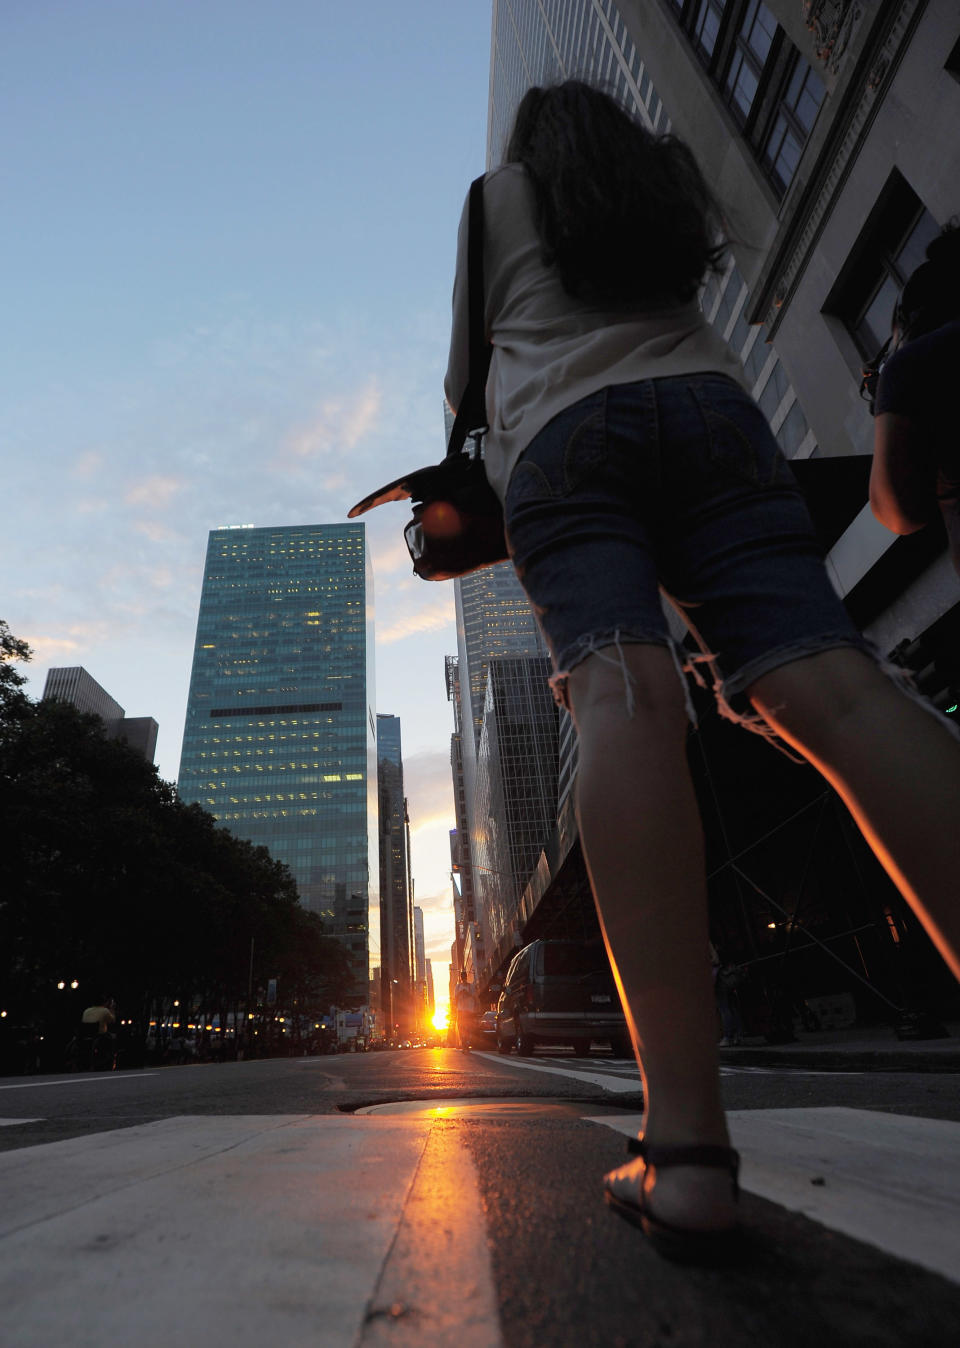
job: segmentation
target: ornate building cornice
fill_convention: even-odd
[[[804,0],[803,7],[804,21],[813,34],[815,55],[832,75],[838,72],[845,52],[862,14],[862,7],[858,0]]]
[[[771,336],[775,332],[783,306],[788,301],[858,155],[860,149],[926,0],[900,0],[885,32],[871,50],[866,51],[850,87],[843,94],[830,131],[806,184],[799,184],[788,225],[771,254],[766,272],[751,304],[750,322],[767,322]],[[808,17],[823,25],[828,44],[832,33],[837,33],[826,59],[840,60],[844,52],[837,52],[838,42],[848,43],[853,29],[845,25],[856,22],[858,3],[834,3],[830,0],[809,0],[805,7]]]

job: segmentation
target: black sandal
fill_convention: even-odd
[[[738,1226],[716,1231],[703,1231],[676,1226],[657,1217],[644,1201],[642,1181],[639,1188],[640,1202],[636,1203],[615,1194],[607,1183],[618,1174],[612,1171],[605,1179],[605,1198],[611,1209],[626,1220],[640,1227],[658,1253],[677,1262],[722,1264],[734,1257],[739,1247],[740,1235]],[[734,1201],[739,1198],[739,1155],[733,1148],[711,1145],[650,1146],[641,1139],[630,1139],[627,1151],[642,1158],[646,1164],[656,1167],[687,1165],[721,1169],[729,1173],[733,1185]]]

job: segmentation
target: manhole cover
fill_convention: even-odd
[[[606,1108],[611,1112],[622,1112],[599,1102],[571,1100],[466,1097],[460,1098],[395,1101],[361,1107],[352,1112],[356,1115],[401,1115],[431,1116],[439,1118],[463,1115],[522,1119],[531,1116],[543,1117],[543,1115],[581,1117],[587,1107],[591,1113],[603,1112]]]

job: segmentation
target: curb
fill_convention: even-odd
[[[940,1050],[908,1049],[842,1049],[814,1047],[795,1050],[773,1046],[762,1048],[723,1048],[718,1051],[722,1066],[758,1066],[804,1068],[816,1071],[947,1073],[960,1073],[960,1047],[951,1046]]]

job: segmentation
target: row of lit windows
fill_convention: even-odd
[[[322,739],[328,742],[335,740],[337,744],[351,743],[362,744],[365,737],[357,734],[341,733],[331,730],[323,734],[316,732],[285,733],[267,732],[261,735],[216,736],[212,735],[197,736],[198,742],[206,744],[277,744],[288,743],[305,744]],[[273,753],[274,749],[260,749],[258,753]]]
[[[212,796],[202,802],[218,821],[232,820],[237,821],[255,819],[271,819],[275,820],[299,817],[320,817],[322,812],[314,807],[303,807],[296,809],[252,809],[229,811],[216,808],[218,803]],[[230,804],[239,805],[241,801],[231,798]]]
[[[300,774],[292,774],[286,778],[286,785],[299,784],[314,785],[321,784],[330,785],[343,782],[363,782],[363,775],[358,773],[353,774],[325,773],[305,771]],[[230,771],[234,778],[248,776],[255,780],[258,775],[271,776],[275,773],[285,775],[288,770],[285,766],[278,768],[274,765],[247,764],[243,765],[204,765],[208,771],[221,772]],[[310,765],[300,764],[300,769],[307,769]],[[184,777],[190,774],[185,772]]]
[[[302,780],[315,782],[319,779],[328,782],[339,782],[343,780],[351,782],[360,782],[364,780],[364,774],[358,772],[347,774],[327,772],[320,776],[322,769],[332,765],[299,761],[290,761],[285,763],[267,762],[263,763],[246,761],[246,763],[224,765],[219,767],[219,771],[229,770],[239,773],[275,773],[300,772],[309,774]],[[185,763],[183,775],[186,776],[206,766],[208,760],[217,759],[217,754],[201,754],[197,763],[194,757],[191,762]]]
[[[285,737],[281,739],[290,739],[295,743],[284,749],[270,747],[262,748],[229,748],[217,749],[193,747],[190,756],[202,759],[228,758],[246,761],[263,758],[274,759],[278,754],[294,751],[297,741],[308,741],[310,737]],[[343,737],[337,737],[335,742],[328,742],[334,737],[328,737],[327,754],[324,762],[314,759],[311,764],[304,763],[303,767],[344,766],[344,751],[350,747],[362,746],[362,741],[355,737],[348,741]],[[320,745],[305,745],[300,751],[314,754],[324,752]],[[347,757],[359,758],[361,756],[355,752]],[[204,740],[200,744],[207,745],[212,741]],[[217,739],[212,743],[221,743]]]
[[[228,797],[231,803],[238,803],[244,800],[251,800],[257,803],[270,802],[274,801],[279,802],[331,799],[333,798],[315,791],[311,792],[277,792],[256,794],[246,797],[239,797],[232,795]],[[204,783],[205,788],[209,791],[215,791],[219,788],[226,788],[226,782],[214,782]],[[338,811],[342,807],[338,806]]]
[[[286,721],[258,721],[258,728],[263,727],[263,735],[216,735],[204,735],[201,740],[208,744],[284,744],[288,740],[298,744],[307,744],[311,740],[326,740],[335,739],[339,741],[352,734],[350,730],[339,727],[328,716],[323,731],[308,731],[304,729],[295,733],[268,731],[268,725],[287,725]],[[365,740],[365,736],[354,734],[353,739]],[[296,725],[295,721],[291,721],[290,725]],[[220,729],[215,723],[213,728]]]

